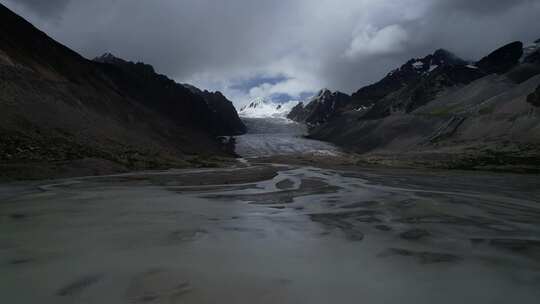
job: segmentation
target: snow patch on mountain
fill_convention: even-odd
[[[430,73],[439,67],[439,65],[435,65],[437,64],[433,65],[430,65],[429,72]]]
[[[412,64],[415,69],[422,69],[424,67],[424,63],[421,61],[417,61]]]

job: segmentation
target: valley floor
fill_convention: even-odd
[[[0,296],[8,303],[391,303],[537,303],[540,292],[540,181],[537,176],[462,172],[348,168],[344,165],[323,169],[315,165],[279,165],[252,160],[239,167],[222,169],[170,170],[52,181],[11,183],[0,185]]]

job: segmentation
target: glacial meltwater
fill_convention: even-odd
[[[223,169],[176,170],[50,181],[7,184],[0,185],[0,294],[4,303],[371,303],[537,303],[540,296],[540,182],[536,176],[505,175],[377,169],[346,171],[268,164]]]

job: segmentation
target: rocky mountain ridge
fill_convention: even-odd
[[[369,110],[367,116],[375,119],[389,115],[393,112],[401,110],[410,112],[431,97],[442,86],[449,86],[460,83],[468,83],[485,75],[476,67],[447,50],[440,49],[422,58],[415,58],[411,59],[400,67],[390,72],[380,81],[362,88],[350,96],[340,92],[333,93],[326,89],[320,92],[326,92],[327,98],[333,94],[338,96],[339,101],[335,100],[337,106],[323,107],[323,113],[312,114],[314,108],[319,109],[318,105],[320,97],[316,97],[305,105],[300,103],[289,115],[289,119],[310,124],[320,124],[324,123],[341,112],[350,111],[364,111]]]
[[[540,114],[537,106],[540,81],[540,64],[537,59],[539,49],[534,46],[524,47],[522,42],[513,42],[498,49],[476,62],[467,62],[446,51],[438,51],[421,59],[412,59],[399,68],[391,72],[380,81],[365,87],[352,94],[350,101],[325,114],[326,119],[315,125],[309,123],[300,110],[309,106],[300,106],[289,113],[291,118],[311,125],[309,137],[335,143],[353,152],[361,153],[366,161],[396,165],[424,165],[448,168],[496,168],[509,167],[519,170],[540,170]]]

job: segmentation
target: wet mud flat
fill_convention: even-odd
[[[269,164],[247,165],[238,168],[158,171],[99,177],[0,185],[0,293],[5,301],[11,303],[356,303],[505,303],[512,301],[535,304],[540,297],[540,180],[538,176],[457,172],[331,168]]]

